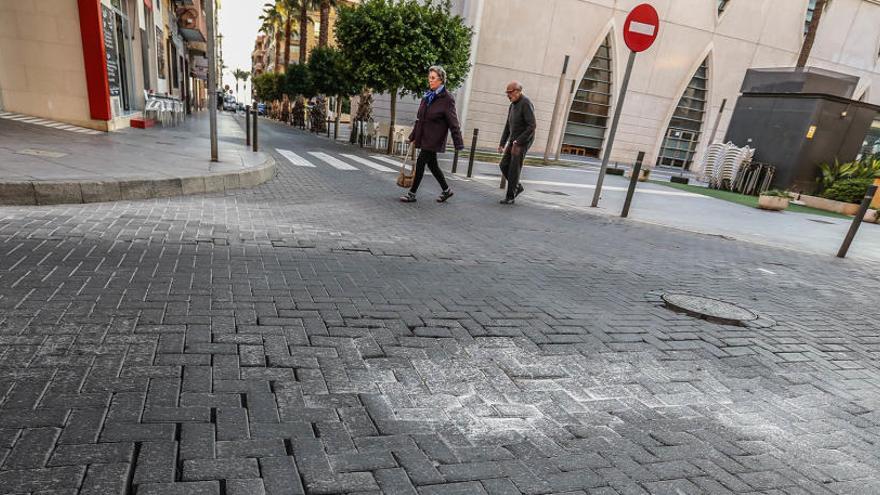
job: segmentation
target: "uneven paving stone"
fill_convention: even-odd
[[[254,189],[186,197],[85,205],[0,207],[0,493],[268,494],[343,493],[594,493],[598,494],[697,493],[874,494],[880,487],[880,346],[875,311],[880,284],[877,264],[803,254],[597,216],[577,209],[547,208],[527,192],[513,209],[498,207],[495,189],[455,179],[456,197],[441,206],[429,200],[436,185],[427,178],[417,204],[398,204],[392,179],[378,172],[295,167],[280,160],[277,178]],[[666,310],[659,295],[672,292],[706,296],[735,303],[773,322],[733,328]],[[261,133],[268,148],[337,151],[327,142],[266,121]]]

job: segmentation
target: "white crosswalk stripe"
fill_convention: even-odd
[[[340,170],[344,170],[348,171],[353,170],[359,170],[359,169],[340,160],[332,156],[322,152],[309,152],[309,154],[321,160],[335,168]]]
[[[105,133],[92,129],[72,125],[40,118],[8,112],[0,112],[0,118],[30,124],[84,134],[95,135],[100,135]]]
[[[400,166],[403,160],[402,158],[397,159],[386,156],[375,155],[371,155],[371,158],[395,165],[398,167]]]
[[[297,154],[289,150],[283,149],[277,149],[275,150],[294,165],[302,167],[310,167],[314,169],[315,165],[311,163],[304,158]]]
[[[393,173],[397,171],[387,167],[374,162],[363,157],[351,154],[340,154],[346,158],[374,169],[383,172],[389,172]]]

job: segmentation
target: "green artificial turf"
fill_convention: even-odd
[[[681,184],[663,181],[652,180],[648,182],[688,192],[702,195],[750,207],[757,208],[758,202],[758,197],[740,194],[735,192],[719,190],[686,184]],[[851,219],[852,217],[840,214],[799,205],[790,204],[786,211],[809,214],[841,219]]]

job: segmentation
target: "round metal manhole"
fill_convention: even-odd
[[[754,312],[727,302],[711,298],[684,294],[662,294],[662,299],[668,308],[694,316],[718,323],[733,325],[739,325],[758,320],[759,316]]]

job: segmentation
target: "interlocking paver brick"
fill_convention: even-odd
[[[403,493],[464,492],[484,493],[875,493],[878,481],[880,349],[874,317],[877,266],[853,259],[837,262],[824,257],[685,233],[565,208],[548,208],[530,191],[515,208],[499,208],[491,190],[473,182],[455,181],[457,195],[448,203],[397,204],[387,175],[294,167],[281,162],[276,179],[256,189],[188,197],[102,204],[0,208],[0,464],[0,493],[58,492],[220,493],[222,479],[227,493]],[[758,326],[728,327],[667,311],[658,300],[661,292],[694,293],[736,302],[769,318]],[[267,142],[310,149],[331,144],[267,122],[260,133]]]

